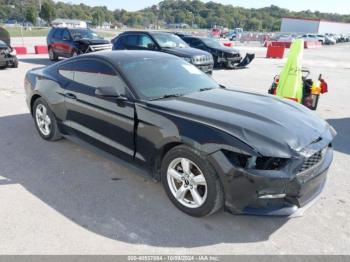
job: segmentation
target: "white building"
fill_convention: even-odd
[[[324,34],[328,33],[339,34],[350,34],[350,23],[345,23],[328,21],[317,19],[304,19],[289,17],[283,17],[281,23],[281,32],[290,33],[313,33]]]
[[[78,28],[87,28],[87,23],[84,21],[68,19],[54,19],[51,24],[55,27],[61,27]]]

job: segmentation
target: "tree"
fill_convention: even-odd
[[[26,12],[25,17],[27,21],[32,23],[34,26],[36,23],[37,15],[37,11],[33,6],[29,6],[26,10]]]
[[[102,26],[103,22],[104,22],[105,18],[104,12],[100,9],[97,9],[93,14],[93,25],[98,26]]]
[[[40,13],[40,17],[44,20],[48,22],[50,24],[53,19],[55,19],[56,15],[55,8],[53,3],[48,1],[45,1],[42,5]]]

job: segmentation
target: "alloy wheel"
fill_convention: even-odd
[[[36,108],[35,115],[38,128],[41,133],[45,136],[46,136],[50,135],[51,131],[51,120],[48,114],[47,113],[47,109],[43,104],[39,104]]]
[[[170,189],[173,195],[178,202],[187,207],[192,208],[197,208],[201,206],[205,203],[207,196],[207,183],[204,175],[198,166],[192,161],[186,158],[175,158],[169,165],[167,171],[167,181]]]

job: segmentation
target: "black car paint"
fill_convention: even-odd
[[[322,187],[326,178],[326,174],[332,160],[332,150],[331,143],[335,134],[329,125],[302,106],[292,102],[267,95],[260,95],[236,90],[218,89],[195,93],[181,97],[150,101],[141,100],[117,67],[117,61],[123,59],[141,59],[145,54],[167,56],[160,53],[120,51],[86,55],[78,59],[94,59],[110,65],[121,74],[131,93],[126,102],[108,98],[88,97],[67,89],[70,83],[58,73],[58,68],[79,58],[63,61],[45,68],[29,71],[26,76],[25,86],[28,106],[32,109],[33,101],[39,96],[45,99],[54,113],[62,134],[68,137],[74,136],[109,153],[142,166],[156,179],[159,179],[159,169],[162,157],[171,148],[180,144],[188,145],[206,156],[217,172],[224,188],[226,209],[233,213],[248,213],[255,209],[270,214],[270,209],[293,206],[302,206],[309,202]],[[290,159],[287,165],[279,170],[261,170],[239,167],[232,162],[225,152],[233,152],[245,155],[282,157]],[[305,158],[298,153],[302,151],[317,151],[323,148],[328,148],[322,160],[304,175],[307,179],[302,180],[296,175]],[[273,200],[263,201],[258,198],[263,192],[272,194],[287,193],[286,197],[280,204]],[[73,92],[76,97],[67,96]]]
[[[133,35],[146,35],[152,39],[156,46],[151,50],[154,51],[162,52],[166,53],[190,60],[197,56],[211,56],[211,54],[205,51],[190,47],[180,48],[163,48],[158,44],[156,40],[153,36],[152,32],[146,31],[128,31],[118,35],[116,38],[115,38],[110,41],[113,43],[113,50],[150,50],[152,49],[135,46],[127,46],[121,42],[124,36]],[[211,61],[207,61],[203,63],[195,63],[192,61],[188,61],[193,64],[206,73],[211,74],[214,66],[214,62],[211,58]],[[166,34],[171,34],[170,32]]]
[[[0,68],[13,67],[18,67],[18,60],[16,55],[12,54],[13,50],[11,46],[11,42],[10,35],[7,30],[1,27],[0,28]]]
[[[215,62],[215,67],[222,67],[229,68],[240,67],[244,67],[250,63],[254,58],[253,54],[249,54],[250,60],[248,63],[241,64],[242,60],[243,62],[239,49],[231,48],[223,46],[214,46],[206,44],[202,37],[187,36],[185,35],[180,37],[193,48],[197,48],[201,50],[206,51],[212,54]]]

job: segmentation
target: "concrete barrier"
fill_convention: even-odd
[[[304,44],[304,48],[308,49],[311,48],[320,48],[322,47],[322,43],[318,41],[305,41]]]
[[[278,58],[282,59],[284,55],[285,49],[285,47],[283,46],[274,46],[270,45],[269,47],[268,45],[267,51],[266,58]]]
[[[27,54],[27,48],[23,46],[16,46],[12,48],[15,49],[17,54],[18,55],[22,55]]]
[[[280,41],[272,41],[271,44],[273,46],[277,46],[281,47],[290,48],[292,42]]]
[[[48,54],[48,47],[45,45],[36,45],[35,47],[34,45],[35,54]]]

